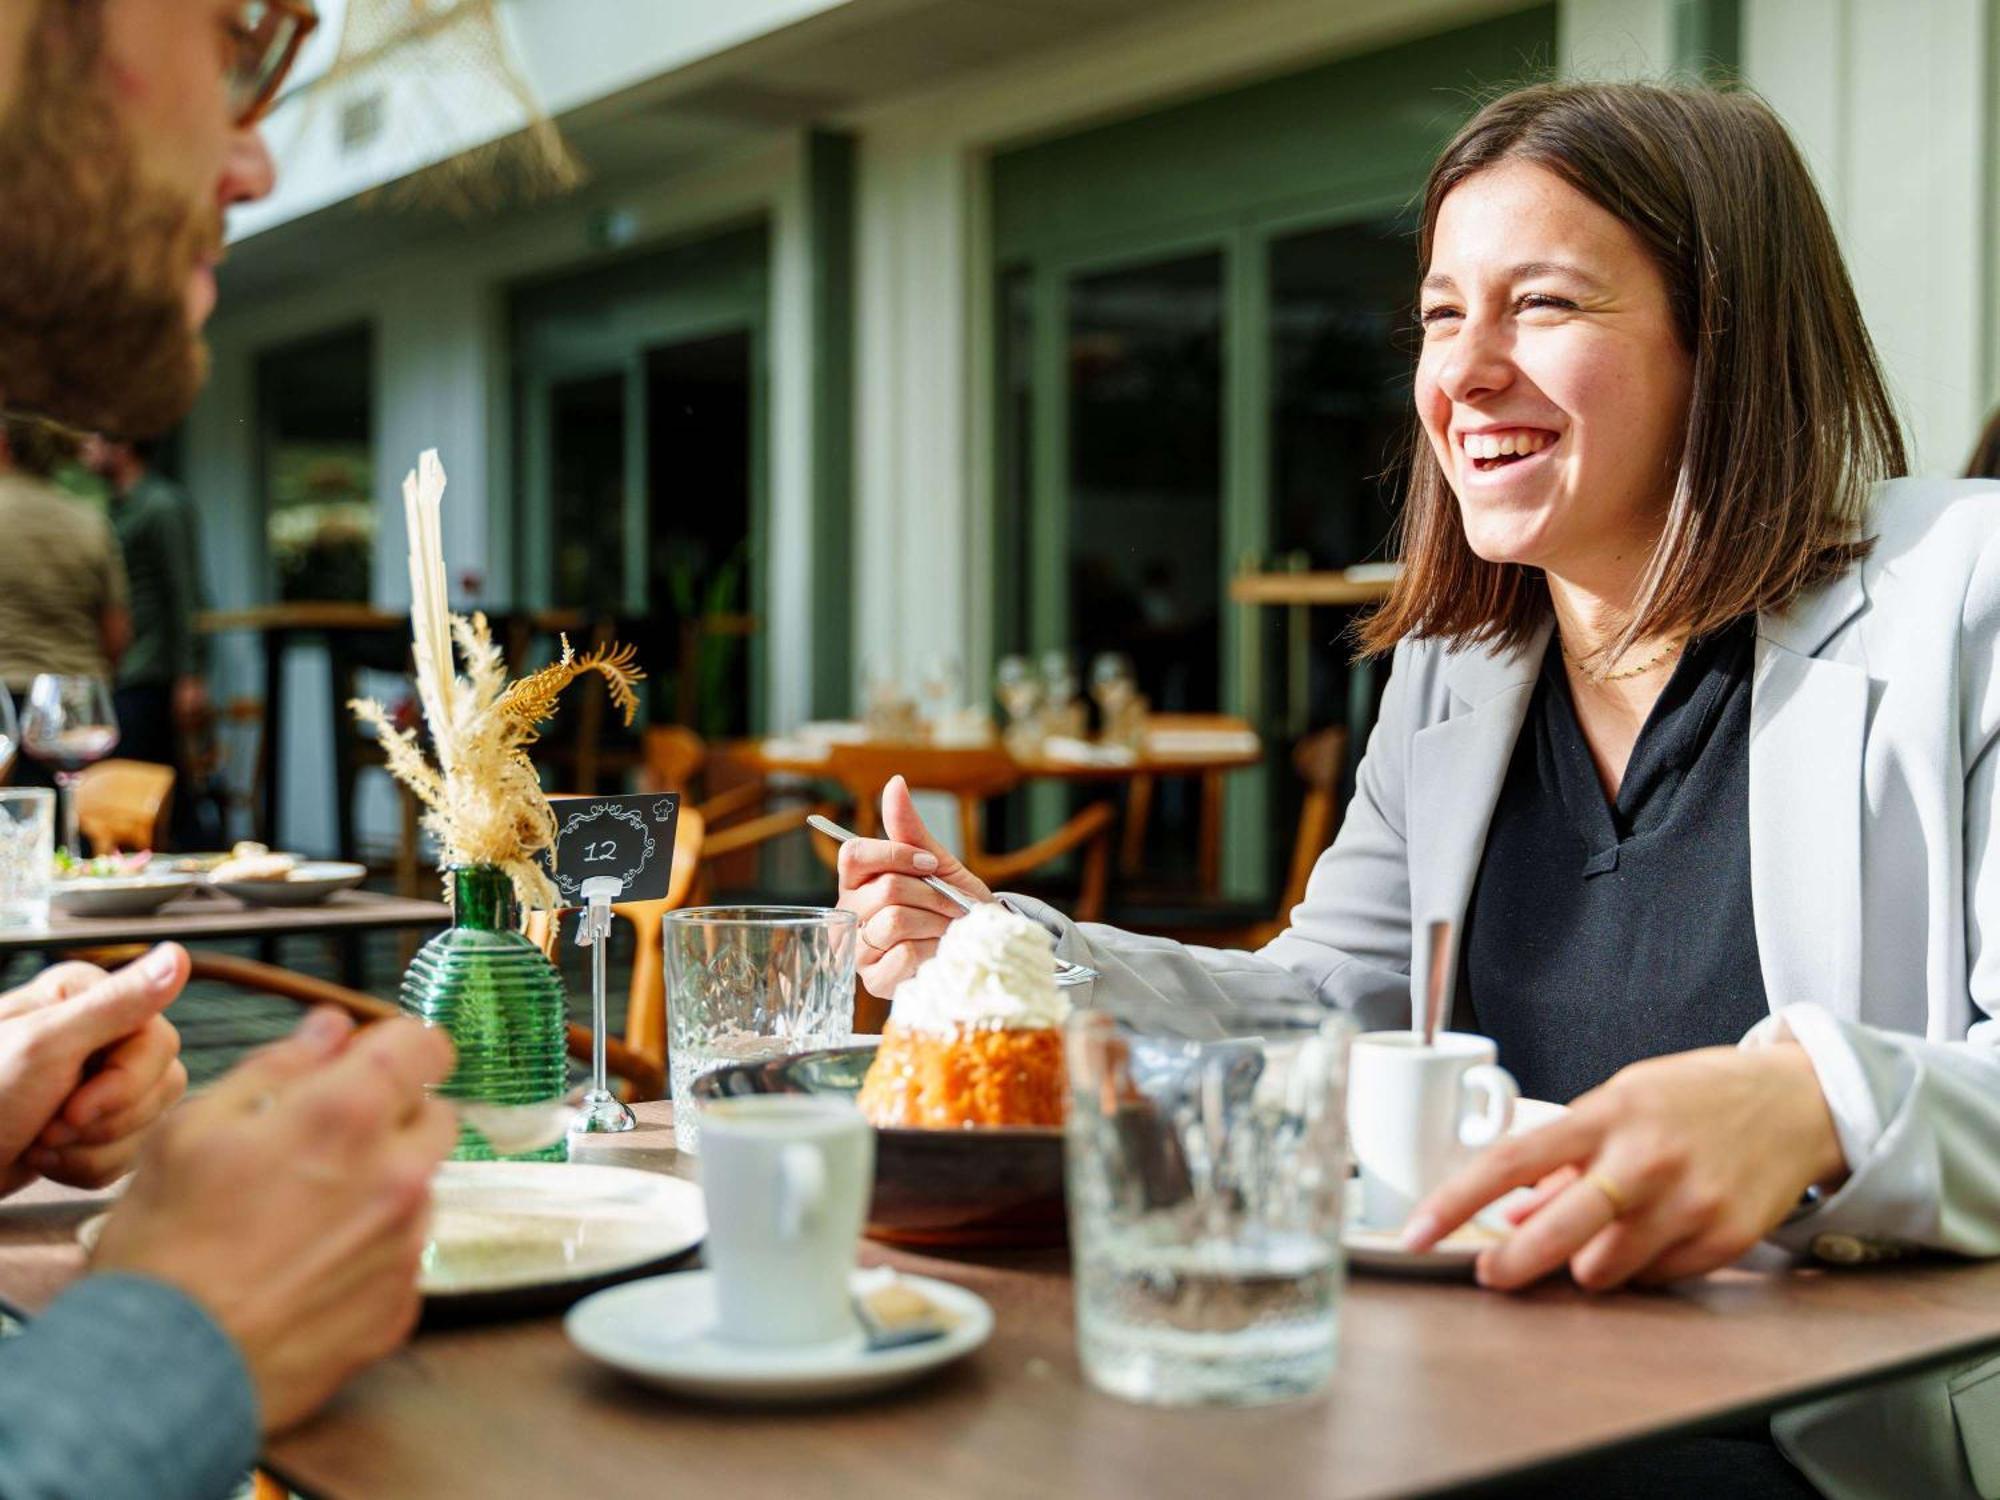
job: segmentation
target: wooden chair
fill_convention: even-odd
[[[643,738],[644,767],[640,790],[680,792],[685,812],[690,807],[704,819],[706,835],[697,900],[706,900],[716,884],[716,871],[725,861],[740,860],[783,836],[805,829],[809,814],[838,815],[834,804],[825,802],[774,809],[769,806],[769,784],[760,776],[707,796],[695,795],[710,764],[708,747],[700,735],[680,725],[649,726]]]
[[[865,837],[880,836],[880,795],[894,775],[903,775],[913,790],[942,792],[956,799],[963,859],[970,871],[995,889],[1018,882],[1020,878],[1074,852],[1082,855],[1079,895],[1070,910],[1078,921],[1102,919],[1116,812],[1109,802],[1093,802],[1049,835],[1011,853],[988,850],[985,843],[985,804],[1016,789],[1023,777],[1012,757],[998,746],[954,748],[855,744],[832,747],[827,772],[854,801],[854,829]]]
[[[667,1056],[662,915],[690,903],[703,869],[706,828],[701,813],[683,806],[678,816],[668,895],[656,900],[613,904],[612,915],[633,925],[635,942],[624,1035],[617,1043],[624,1062],[612,1069],[630,1084],[634,1099],[665,1098]],[[563,926],[554,912],[529,912],[524,928],[529,936],[556,962]],[[588,1059],[590,1038],[587,1028],[571,1026],[572,1055]]]
[[[1348,731],[1344,726],[1332,726],[1307,734],[1296,743],[1292,753],[1293,767],[1304,788],[1296,837],[1290,858],[1286,884],[1275,918],[1246,923],[1225,912],[1219,922],[1204,923],[1197,919],[1146,923],[1137,928],[1147,933],[1211,947],[1253,949],[1263,946],[1288,926],[1291,912],[1303,901],[1313,868],[1336,834],[1342,810],[1339,789],[1347,755]]]
[[[134,760],[109,759],[88,767],[80,776],[76,790],[79,826],[94,855],[152,850],[165,843],[176,776],[172,767]]]

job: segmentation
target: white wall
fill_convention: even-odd
[[[1812,165],[1838,229],[1861,303],[1908,426],[1917,473],[1958,473],[1975,437],[1983,407],[1993,396],[1991,334],[2000,253],[1992,238],[1994,181],[1988,157],[1996,103],[1991,65],[1995,7],[1987,0],[1930,0],[1886,5],[1880,0],[1746,0],[1744,60],[1745,77],[1784,115]]]

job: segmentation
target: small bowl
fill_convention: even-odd
[[[941,1248],[1047,1247],[1066,1243],[1063,1131],[1057,1127],[998,1127],[939,1130],[877,1126],[875,1182],[866,1231],[870,1239],[914,1247]],[[696,1079],[693,1092],[702,1100],[765,1094],[811,1094],[851,1098],[858,1090],[876,1051],[873,1042],[718,1069]]]
[[[210,880],[213,887],[250,905],[265,907],[299,907],[319,904],[335,894],[359,886],[367,877],[366,865],[347,862],[306,862],[295,866],[284,879],[258,880]]]
[[[83,876],[53,882],[50,888],[50,907],[68,917],[118,918],[148,915],[197,886],[196,876],[183,874],[142,874],[125,876]]]

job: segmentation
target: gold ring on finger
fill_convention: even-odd
[[[1630,1209],[1630,1202],[1626,1194],[1615,1182],[1602,1172],[1593,1170],[1585,1172],[1582,1179],[1599,1190],[1611,1206],[1614,1219],[1623,1217]]]

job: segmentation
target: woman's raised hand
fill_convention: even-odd
[[[1512,1214],[1517,1226],[1511,1237],[1481,1253],[1477,1269],[1481,1284],[1502,1290],[1523,1287],[1567,1263],[1580,1286],[1601,1291],[1631,1282],[1662,1283],[1703,1274],[1737,1260],[1789,1216],[1809,1187],[1831,1188],[1848,1170],[1811,1062],[1802,1047],[1788,1042],[1758,1049],[1711,1048],[1641,1061],[1579,1098],[1563,1119],[1491,1146],[1417,1207],[1404,1236],[1411,1248],[1428,1248],[1486,1205],[1515,1188],[1535,1187],[1533,1198]]]
[[[856,912],[860,945],[858,973],[869,993],[885,1000],[934,951],[944,930],[963,910],[947,897],[924,884],[926,875],[939,878],[977,901],[992,901],[992,891],[932,836],[917,813],[907,783],[899,776],[890,780],[882,795],[882,839],[857,839],[843,845],[839,852],[840,908]]]

